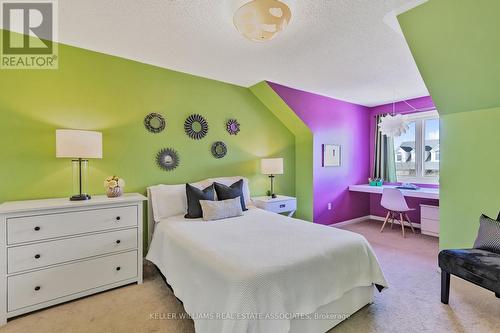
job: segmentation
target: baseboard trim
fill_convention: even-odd
[[[336,223],[330,224],[330,226],[334,226],[335,227],[339,226],[343,226],[352,224],[364,221],[370,219],[370,215],[366,215],[368,216],[364,216],[348,220]]]
[[[368,215],[364,216],[348,220],[328,225],[330,226],[337,227],[349,225],[364,221],[371,220],[379,221],[383,222],[385,221],[385,217],[378,216],[374,215]],[[420,229],[420,224],[418,223],[412,223],[414,227],[415,228]],[[400,221],[399,220],[395,220],[394,224],[396,224],[400,225]],[[408,226],[407,222],[406,224],[405,222],[405,226]]]

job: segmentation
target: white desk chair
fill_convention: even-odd
[[[396,214],[399,214],[403,237],[405,237],[403,214],[405,216],[406,220],[409,224],[414,234],[415,232],[413,226],[407,214],[408,211],[413,211],[414,209],[408,207],[407,203],[402,193],[399,189],[393,188],[384,188],[381,201],[381,206],[387,209],[388,211],[386,218],[380,232],[382,232],[387,222],[391,217],[391,230],[393,225],[395,218],[397,219]]]

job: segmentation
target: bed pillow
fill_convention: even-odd
[[[243,214],[240,197],[237,198],[218,201],[199,200],[202,210],[203,220],[208,221],[224,219],[226,218],[242,216]]]
[[[180,215],[185,215],[187,211],[186,187],[184,183],[182,184],[167,185],[163,184],[156,185],[148,188],[148,195],[151,206],[152,215],[154,222],[158,223],[159,222],[170,217]],[[205,181],[195,182],[190,184],[202,189],[213,183]]]
[[[483,214],[480,218],[480,225],[478,233],[476,240],[474,244],[474,248],[488,251],[500,254],[500,221],[492,219],[487,216]]]
[[[185,214],[187,209],[185,184],[180,184],[176,185],[158,185],[149,187],[148,190],[150,197],[151,207],[153,214],[153,220],[158,223],[160,220],[177,215]]]
[[[225,177],[211,178],[204,180],[207,181],[209,185],[210,184],[217,182],[217,183],[229,186],[234,183],[242,179],[243,181],[243,185],[242,189],[245,205],[247,207],[252,204],[250,192],[249,187],[249,181],[246,177],[238,176],[231,176],[229,177]]]
[[[202,190],[192,185],[186,183],[185,188],[187,200],[187,213],[184,217],[189,219],[200,218],[202,217],[202,210],[200,204],[200,200],[206,200],[215,201],[215,195],[214,186],[213,184],[209,186]]]
[[[215,182],[214,185],[218,200],[225,200],[237,198],[239,197],[240,199],[242,210],[245,211],[247,210],[242,190],[243,186],[243,179],[241,179],[229,186]]]

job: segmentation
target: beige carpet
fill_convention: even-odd
[[[390,288],[377,295],[373,304],[364,308],[330,332],[364,332],[500,332],[500,301],[492,293],[458,279],[452,277],[449,307],[439,302],[440,288],[440,275],[437,269],[437,261],[438,246],[436,238],[408,233],[407,239],[403,239],[399,228],[386,228],[383,234],[379,234],[380,222],[374,221],[367,221],[343,227],[362,234],[369,240],[378,256],[383,269],[390,284]],[[64,304],[11,320],[8,324],[0,329],[1,332],[158,332],[181,333],[194,332],[193,322],[186,319],[181,320],[167,318],[167,313],[183,314],[183,308],[166,286],[161,278],[150,265],[145,265],[145,280],[143,285],[132,285]]]

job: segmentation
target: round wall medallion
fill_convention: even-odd
[[[231,135],[237,135],[240,130],[240,125],[236,119],[229,119],[226,124],[226,128],[227,132]]]
[[[147,130],[153,133],[159,133],[165,129],[166,123],[165,119],[164,118],[161,114],[155,113],[151,113],[146,116],[144,120],[144,124]]]
[[[170,148],[165,148],[159,151],[156,158],[159,167],[167,171],[170,171],[176,168],[179,164],[179,158],[178,154],[174,149]]]
[[[200,114],[194,114],[189,116],[186,120],[184,124],[184,128],[187,135],[191,138],[197,140],[201,139],[207,135],[209,127],[207,122]]]
[[[212,155],[216,158],[223,158],[227,153],[227,146],[222,141],[218,141],[214,143],[213,142],[211,149]]]

